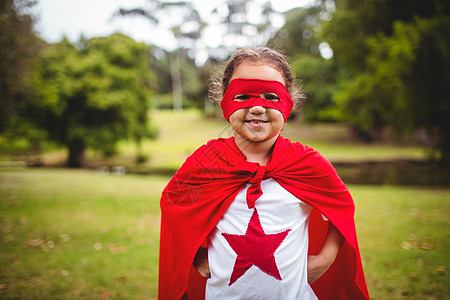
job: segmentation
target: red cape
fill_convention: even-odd
[[[354,204],[350,194],[330,163],[316,151],[299,143],[292,143],[280,136],[276,142],[273,151],[266,168],[262,167],[255,163],[245,161],[245,157],[236,145],[233,138],[211,140],[190,156],[164,189],[161,200],[162,211],[159,271],[159,298],[164,300],[179,299],[188,291],[189,299],[201,299],[204,295],[205,281],[191,266],[196,252],[239,192],[247,183],[251,183],[249,199],[252,192],[257,194],[260,181],[264,178],[270,177],[299,199],[313,207],[309,228],[309,254],[318,254],[326,237],[328,223],[323,220],[320,213],[327,217],[338,229],[344,237],[345,241],[334,263],[324,275],[311,285],[319,299],[369,299],[361,262],[354,222]],[[257,172],[263,169],[266,173]]]

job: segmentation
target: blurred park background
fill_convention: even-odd
[[[305,106],[292,114],[283,131],[284,136],[316,148],[333,163],[355,198],[357,230],[369,291],[373,299],[450,299],[450,77],[450,5],[449,1],[395,0],[318,0],[284,11],[276,11],[270,1],[248,0],[210,1],[207,15],[198,12],[202,2],[150,0],[139,6],[118,8],[110,19],[139,19],[149,25],[148,34],[158,41],[161,27],[165,26],[172,42],[171,47],[139,41],[121,32],[92,37],[81,35],[74,41],[66,37],[56,42],[44,40],[36,25],[39,17],[34,10],[39,1],[25,0],[6,0],[0,2],[0,299],[151,299],[157,297],[159,226],[159,197],[165,185],[189,154],[209,139],[231,136],[231,129],[221,116],[220,107],[209,100],[208,81],[233,51],[241,47],[270,46],[286,54],[308,97]]]

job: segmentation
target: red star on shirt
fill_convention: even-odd
[[[253,265],[254,265],[267,274],[281,281],[281,277],[275,260],[274,253],[281,244],[291,229],[286,230],[282,232],[273,234],[266,234],[262,228],[258,213],[255,208],[248,225],[245,235],[241,235],[222,233],[223,235],[237,255],[233,271],[228,285],[230,286],[238,279]]]

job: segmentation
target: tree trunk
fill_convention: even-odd
[[[182,90],[181,67],[180,62],[179,52],[175,50],[173,54],[171,56],[171,62],[170,60],[171,68],[172,89],[173,101],[173,107],[174,111],[182,111],[183,107]]]
[[[79,168],[83,167],[84,163],[85,154],[86,146],[84,142],[79,140],[77,141],[73,141],[69,143],[68,144],[68,149],[69,151],[67,163],[68,167],[73,168]]]

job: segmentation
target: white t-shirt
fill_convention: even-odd
[[[269,178],[262,181],[261,186],[263,193],[255,204],[255,208],[249,209],[246,200],[246,192],[249,185],[240,191],[230,206],[208,237],[208,254],[211,276],[207,281],[206,288],[206,299],[288,299],[316,300],[317,298],[307,281],[308,224],[311,207],[294,196],[283,188],[274,180]]]

